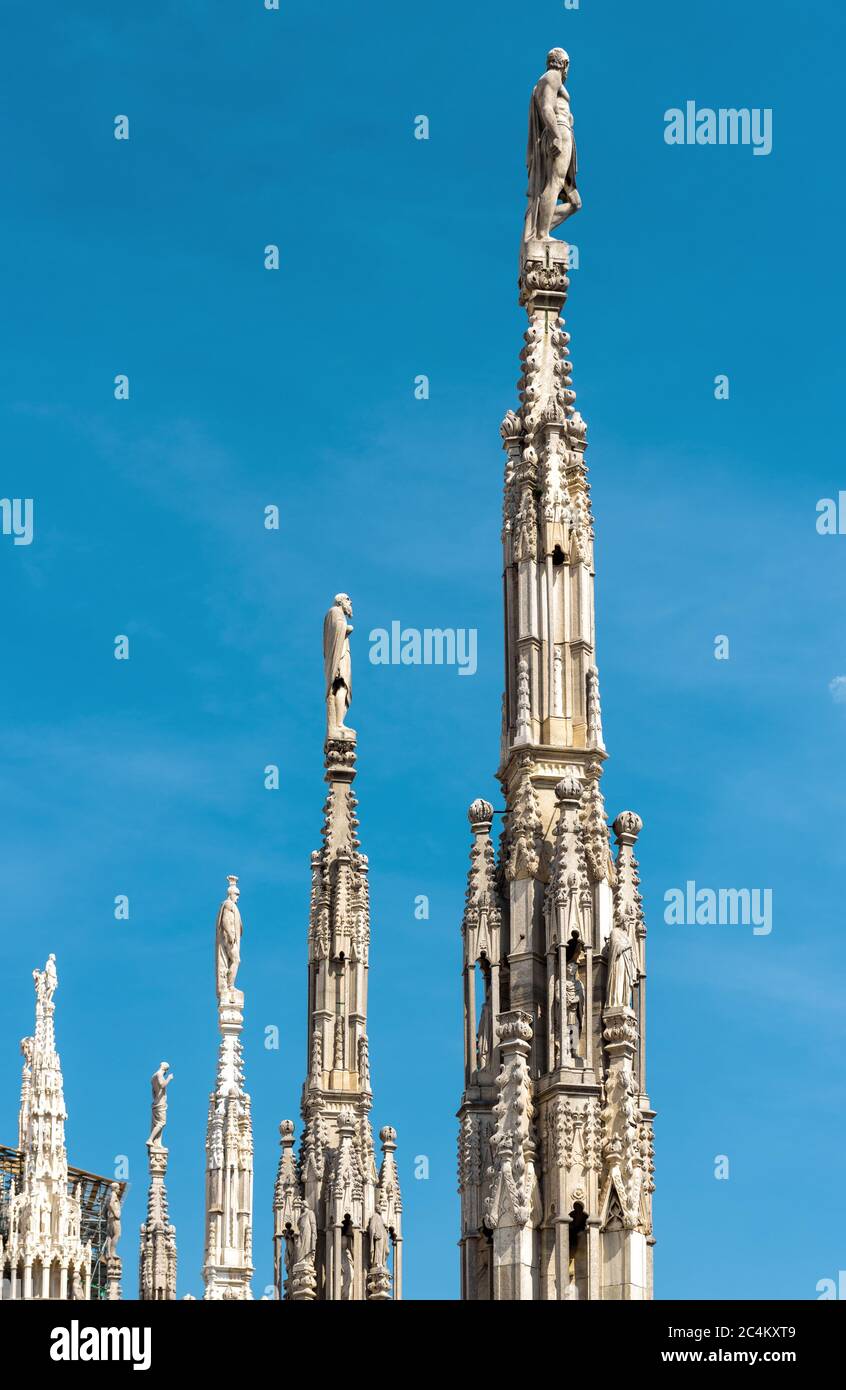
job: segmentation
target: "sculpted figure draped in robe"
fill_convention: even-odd
[[[169,1064],[163,1060],[151,1079],[152,1095],[152,1124],[151,1133],[147,1143],[147,1147],[161,1147],[161,1137],[165,1127],[167,1116],[167,1089],[174,1076],[167,1075]]]
[[[370,1240],[370,1268],[386,1268],[388,1263],[390,1237],[381,1213],[377,1210],[371,1216],[368,1227]]]
[[[354,1281],[355,1269],[354,1259],[350,1243],[345,1241],[342,1252],[342,1279],[341,1298],[345,1301],[351,1301]]]
[[[487,992],[480,1013],[476,1044],[476,1058],[477,1070],[481,1071],[487,1068],[490,1057],[491,1045],[491,1009],[489,996]]]
[[[240,948],[243,926],[238,906],[239,891],[237,876],[228,876],[227,897],[221,905],[216,922],[216,975],[217,995],[219,1003],[228,1002],[234,989],[240,961]]]
[[[299,1204],[298,1232],[295,1244],[295,1256],[297,1265],[305,1260],[313,1260],[316,1251],[317,1241],[317,1226],[314,1212],[306,1202],[300,1200]]]
[[[324,620],[323,641],[327,718],[327,739],[355,740],[355,731],[344,726],[344,718],[351,702],[352,694],[349,636],[354,628],[346,621],[353,616],[351,600],[347,594],[337,594]]]
[[[576,1057],[579,1053],[580,1041],[584,1015],[584,988],[578,977],[578,964],[576,960],[571,960],[566,967],[566,994],[567,1024],[570,1035],[570,1044],[572,1055]]]
[[[546,72],[535,85],[530,102],[527,165],[529,177],[528,203],[522,240],[549,239],[552,230],[581,208],[582,204],[576,186],[577,164],[572,112],[565,83],[569,67],[569,57],[563,49],[555,48],[548,55]]]
[[[615,922],[610,931],[607,952],[607,970],[606,1007],[630,1006],[633,987],[635,982],[636,970],[634,955],[634,938],[627,918],[622,918]]]

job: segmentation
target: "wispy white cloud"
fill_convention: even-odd
[[[846,675],[840,675],[831,680],[828,687],[833,701],[838,704],[846,704]]]

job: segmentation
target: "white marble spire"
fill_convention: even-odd
[[[325,776],[328,787],[321,848],[312,855],[311,907],[308,940],[308,1019],[307,1073],[302,1102],[303,1128],[298,1165],[293,1158],[294,1126],[288,1119],[281,1126],[282,1148],[274,1198],[274,1243],[278,1293],[289,1300],[383,1300],[401,1297],[402,1275],[401,1199],[394,1155],[396,1135],[388,1126],[381,1131],[384,1159],[378,1172],[370,1116],[372,1102],[367,1017],[370,935],[368,861],[360,849],[356,799],[352,786],[356,773],[356,734],[342,723],[351,695],[350,626],[352,604],[346,593],[338,595],[323,624],[327,709]]]
[[[204,1278],[206,1300],[252,1300],[253,1146],[250,1099],[244,1088],[242,1033],[244,994],[235,987],[243,927],[238,906],[239,891],[237,877],[229,876],[227,896],[219,909],[216,927],[216,973],[220,1038],[216,1085],[210,1097],[206,1143],[206,1202]]]
[[[167,1117],[167,1090],[173,1078],[168,1063],[163,1061],[152,1077],[152,1112],[151,1133],[147,1142],[149,1173],[147,1216],[141,1227],[139,1270],[139,1299],[143,1301],[175,1300],[176,1296],[177,1264],[176,1230],[170,1220],[165,1180],[169,1154],[161,1140]]]
[[[22,1156],[21,1190],[11,1194],[8,1209],[9,1227],[5,1245],[0,1241],[0,1273],[8,1280],[12,1299],[88,1299],[91,1295],[92,1252],[90,1242],[81,1242],[81,1199],[78,1191],[68,1191],[68,1166],[65,1136],[66,1112],[60,1059],[56,1050],[54,1030],[55,996],[58,985],[55,957],[51,953],[43,971],[33,970],[35,990],[35,1033],[20,1043],[24,1059],[19,1118],[19,1145]],[[116,1269],[119,1282],[119,1260]]]
[[[479,799],[470,807],[473,841],[464,923],[465,1084],[460,1111],[461,1270],[463,1298],[505,1300],[647,1299],[652,1297],[652,1119],[645,1079],[645,933],[632,850],[641,820],[626,812],[614,822],[621,853],[613,860],[601,786],[606,750],[600,701],[594,599],[594,523],[585,457],[587,428],[575,406],[569,336],[562,315],[568,291],[568,246],[550,233],[579,209],[567,54],[554,48],[532,94],[529,139],[529,201],[520,252],[520,301],[527,313],[518,408],[507,412],[501,426],[505,463],[503,521],[505,681],[498,776],[506,806],[497,861],[491,839],[492,805]]]

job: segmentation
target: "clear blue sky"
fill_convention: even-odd
[[[501,676],[499,419],[514,402],[524,318],[515,301],[528,95],[552,44],[569,48],[584,211],[570,225],[581,255],[567,307],[579,404],[589,422],[608,809],[639,811],[650,970],[650,1082],[657,1118],[656,1293],[664,1297],[815,1297],[816,1282],[843,1267],[843,720],[828,683],[843,673],[846,538],[816,534],[816,501],[846,487],[842,434],[842,6],[833,2],[609,3],[354,5],[234,0],[27,6],[8,13],[3,119],[2,495],[35,498],[35,542],[25,548],[0,535],[4,645],[2,778],[3,996],[0,1012],[0,1140],[15,1141],[21,1038],[32,1029],[31,968],[58,954],[57,1034],[64,1068],[71,1162],[106,1173],[126,1153],[132,1178],[122,1241],[125,1293],[136,1294],[137,1230],[144,1213],[150,1075],[162,1057],[172,1063],[169,1192],[179,1240],[179,1292],[201,1294],[205,1117],[217,1050],[212,931],[229,872],[242,876],[247,1079],[254,1103],[256,1293],[271,1280],[271,1205],[279,1120],[297,1117],[303,1071],[309,852],[318,845],[323,800],[321,617],[336,590],[353,595],[362,841],[372,866],[371,1048],[375,1126],[396,1125],[405,1204],[408,1297],[457,1296],[456,1110],[461,1086],[460,930],[472,797],[495,797]],[[405,625],[478,628],[479,672],[369,665],[366,633],[397,618]],[[662,113],[686,103],[772,108],[774,151],[667,146]],[[774,930],[664,925],[664,892],[691,879],[701,886],[773,889]],[[130,401],[112,399],[115,374],[130,375]],[[114,895],[130,895],[130,921],[113,920]],[[264,790],[265,764],[280,764],[281,790]],[[117,633],[131,636],[131,660],[113,660]],[[265,505],[281,507],[280,531],[263,530]],[[281,246],[281,270],[262,268],[269,242]],[[130,141],[114,141],[115,115],[130,116]],[[713,659],[715,635],[730,636],[730,661]],[[413,399],[417,374],[431,377],[430,400]],[[730,400],[714,400],[716,374],[729,374]],[[416,115],[430,117],[431,139],[412,138]],[[430,920],[414,920],[417,894],[431,897]],[[730,1180],[714,1180],[717,1154],[730,1156]],[[429,1156],[429,1180],[414,1180],[414,1156]],[[279,1026],[280,1050],[264,1050],[266,1026]]]

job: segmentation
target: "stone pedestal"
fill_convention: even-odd
[[[313,1259],[308,1259],[295,1264],[293,1268],[290,1285],[290,1297],[292,1301],[314,1301],[316,1297],[317,1283]]]
[[[121,1283],[122,1273],[122,1263],[120,1257],[116,1256],[106,1259],[107,1292],[106,1296],[108,1301],[119,1301],[122,1297]]]
[[[376,1266],[369,1271],[367,1277],[367,1301],[387,1301],[391,1299],[391,1279],[390,1272],[386,1266]]]

